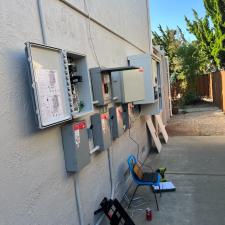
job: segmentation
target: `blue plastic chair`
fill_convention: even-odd
[[[132,175],[133,180],[136,185],[136,187],[134,192],[129,203],[128,208],[130,208],[130,206],[137,190],[139,186],[148,186],[152,188],[154,195],[156,203],[157,209],[158,211],[159,209],[156,193],[153,189],[152,185],[160,187],[159,188],[159,192],[161,197],[160,184],[160,175],[159,173],[155,173],[157,174],[157,180],[154,182],[150,181],[146,181],[139,179],[137,175],[135,174],[134,169],[134,165],[137,164],[137,161],[135,157],[136,156],[130,155],[127,161],[129,166],[129,169]],[[152,173],[143,173],[147,176],[151,174]]]

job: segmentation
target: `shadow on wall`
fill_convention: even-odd
[[[35,109],[33,106],[32,98],[29,82],[30,77],[29,70],[29,66],[25,52],[17,51],[11,51],[9,52],[10,56],[10,60],[13,66],[16,67],[16,72],[17,74],[14,88],[15,89],[11,91],[17,96],[14,96],[16,100],[15,103],[15,107],[17,110],[14,116],[16,116],[16,120],[20,122],[21,126],[19,126],[21,130],[20,129],[20,134],[21,134],[25,136],[30,136],[38,131],[39,131],[38,127],[36,123],[35,113]]]

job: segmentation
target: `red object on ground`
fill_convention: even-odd
[[[148,221],[152,221],[153,215],[152,214],[152,210],[150,208],[146,208],[146,220]]]

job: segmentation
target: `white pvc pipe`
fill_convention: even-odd
[[[79,175],[77,172],[74,176],[74,182],[75,192],[76,204],[78,213],[79,223],[80,225],[84,225],[83,217],[82,212],[81,202],[80,197],[79,179]]]
[[[39,17],[40,21],[42,36],[44,46],[45,45],[47,45],[47,38],[45,26],[45,21],[44,17],[43,8],[42,0],[37,0],[38,8]]]

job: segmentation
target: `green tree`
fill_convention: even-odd
[[[154,31],[153,34],[153,44],[156,45],[160,45],[165,51],[169,59],[170,65],[170,74],[174,74],[176,70],[176,52],[180,45],[186,41],[182,32],[179,26],[177,30],[173,29],[169,29],[168,27],[164,30],[160,24],[158,28],[159,30],[159,35],[158,33]]]
[[[216,36],[215,41],[214,47],[212,52],[214,56],[218,66],[223,67],[225,66],[225,0],[204,0],[204,5],[206,9],[207,15],[210,16],[211,19],[214,26],[215,36]]]
[[[210,68],[216,64],[214,58],[213,52],[215,40],[215,35],[213,30],[210,26],[209,18],[210,17],[206,16],[203,18],[199,18],[198,14],[194,9],[193,12],[195,20],[192,23],[185,15],[185,19],[188,29],[189,32],[195,35],[197,42],[196,44],[199,46],[201,53],[202,60],[206,61],[205,62],[205,70],[207,70],[207,67],[211,67]]]
[[[185,19],[187,23],[188,30],[195,35],[199,43],[201,49],[205,54],[207,59],[214,63],[215,61],[219,68],[225,67],[225,0],[203,0],[206,11],[206,16],[203,18],[199,18],[197,12],[193,9],[195,20],[192,22],[186,18]],[[213,28],[210,27],[210,19],[212,22]]]
[[[183,100],[184,104],[188,104],[192,102],[197,99],[196,86],[197,77],[203,74],[202,67],[203,62],[202,59],[201,54],[199,51],[198,45],[195,41],[191,43],[186,43],[180,46],[177,51],[177,58],[179,67],[178,71],[178,75],[177,77],[179,81],[180,79],[182,90],[183,88]]]

